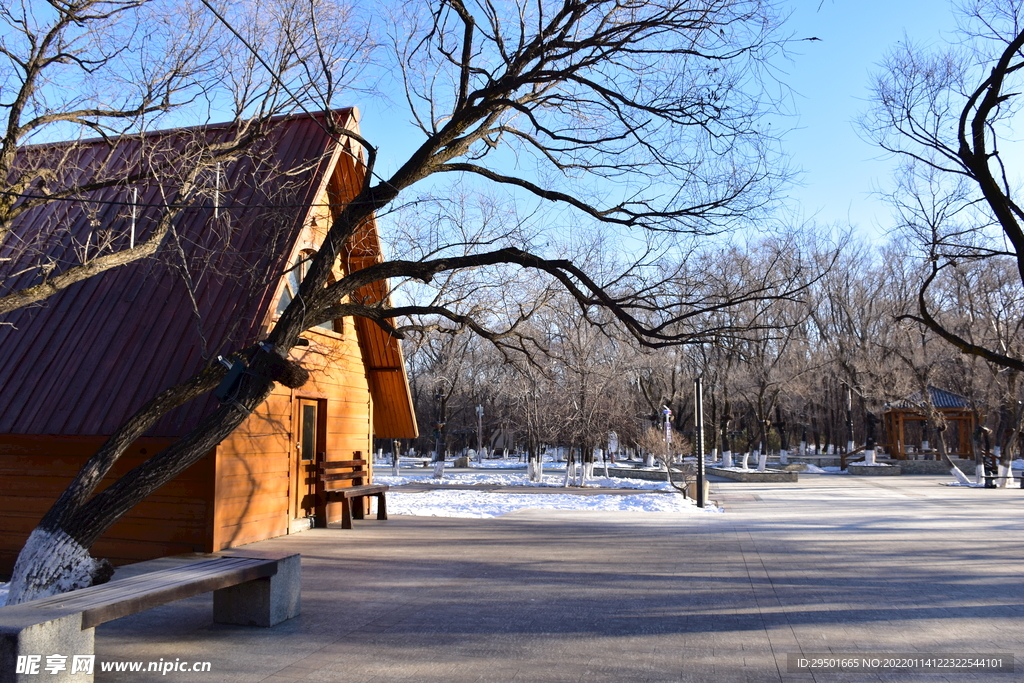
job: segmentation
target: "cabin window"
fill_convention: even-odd
[[[276,309],[277,315],[281,315],[297,294],[302,281],[308,272],[311,259],[317,252],[310,250],[305,250],[291,263],[284,279],[284,285]],[[343,324],[340,320],[327,321],[314,326],[314,329],[328,330],[332,332],[343,333]]]
[[[301,425],[300,456],[302,461],[313,461],[315,457],[316,445],[317,411],[317,407],[315,403],[310,403],[304,402],[301,406]]]

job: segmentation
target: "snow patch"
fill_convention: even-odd
[[[442,517],[477,518],[491,518],[526,509],[688,513],[723,512],[720,508],[709,507],[702,510],[680,495],[649,494],[627,495],[606,494],[602,495],[492,493],[463,490],[437,490],[418,493],[404,493],[392,489],[389,493],[388,514]]]
[[[435,480],[428,475],[402,475],[398,476],[378,474],[372,479],[376,483],[400,486],[405,484],[446,485],[459,485],[545,487],[564,487],[564,474],[549,476],[546,468],[541,482],[530,482],[526,470],[510,473],[503,473],[491,471],[476,473],[447,473],[442,481]],[[666,481],[637,480],[613,477],[595,477],[588,480],[585,488],[606,488],[652,490],[669,491],[673,490]]]
[[[806,463],[806,469],[802,472],[806,473],[825,474],[846,474],[840,467],[836,466],[820,467],[811,463]]]
[[[373,481],[393,486],[389,493],[388,514],[476,518],[490,518],[524,509],[547,509],[695,513],[702,512],[691,500],[683,497],[665,481],[637,480],[613,477],[597,477],[589,480],[582,488],[607,488],[636,490],[638,494],[566,494],[502,492],[450,489],[445,485],[555,488],[563,488],[565,475],[561,473],[545,476],[542,482],[531,482],[524,470],[501,472],[491,468],[483,471],[447,474],[443,481],[434,480],[428,475],[376,476]],[[426,485],[433,490],[417,492],[403,492],[400,487],[405,484]],[[720,508],[708,507],[703,512],[721,512]],[[640,493],[645,492],[672,492],[674,495]]]

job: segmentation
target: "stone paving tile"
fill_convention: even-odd
[[[317,529],[255,545],[303,553],[303,615],[271,629],[228,627],[210,623],[210,596],[194,598],[112,622],[97,629],[97,660],[141,661],[180,658],[213,663],[211,674],[193,673],[179,680],[345,683],[511,681],[521,682],[738,681],[1024,681],[1024,667],[1015,674],[924,674],[872,673],[815,675],[787,671],[788,653],[1006,652],[1022,656],[1024,613],[1018,556],[1024,523],[1024,493],[939,487],[939,477],[900,477],[881,482],[854,477],[804,475],[797,484],[714,484],[727,513],[704,516],[525,511],[490,520],[395,517],[387,522],[364,521],[351,531]],[[99,673],[96,681],[172,681],[174,676]]]

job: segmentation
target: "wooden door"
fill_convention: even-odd
[[[305,518],[314,515],[316,502],[317,466],[324,458],[326,430],[325,412],[320,401],[313,399],[298,399],[297,404],[297,412],[295,441],[293,503],[292,508],[293,519]]]

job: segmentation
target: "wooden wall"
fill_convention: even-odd
[[[104,440],[100,437],[73,437],[0,435],[0,574],[6,578],[12,570],[14,562],[28,535],[87,459]],[[213,458],[211,454],[147,498],[107,532],[93,547],[92,554],[122,564],[187,552],[205,551],[207,544],[207,530],[212,507]],[[168,440],[140,439],[118,462],[105,480],[108,484],[161,448]]]
[[[359,342],[354,325],[347,319],[340,327],[343,332],[309,331],[303,335],[312,343],[307,347],[296,347],[291,356],[311,372],[311,379],[306,385],[293,391],[278,385],[270,398],[217,449],[217,474],[211,550],[218,550],[289,533],[293,484],[298,399],[309,398],[322,400],[327,409],[326,459],[349,459],[356,450],[369,457],[371,445],[371,400]],[[339,505],[328,511],[329,521],[339,521],[341,513]]]
[[[187,552],[210,552],[288,533],[293,473],[295,405],[298,398],[322,399],[327,407],[326,458],[347,460],[357,451],[370,458],[372,443],[372,403],[355,326],[347,319],[342,333],[307,332],[312,345],[297,348],[293,356],[313,372],[309,384],[294,391],[278,385],[269,400],[214,452],[146,499],[107,532],[93,548],[91,554],[122,564]],[[0,435],[0,576],[8,576],[25,539],[87,459],[104,440],[100,437],[73,437]],[[105,481],[112,481],[170,442],[166,439],[141,439],[123,456]],[[329,521],[340,521],[340,506],[331,506]]]
[[[290,391],[277,387],[269,399],[229,437],[218,446],[216,453],[215,499],[210,550],[214,551],[289,533],[288,510],[291,454],[294,449],[291,437],[292,423]]]

